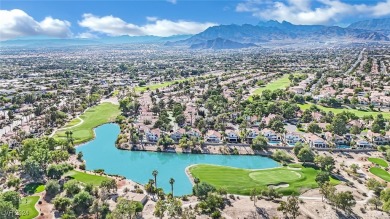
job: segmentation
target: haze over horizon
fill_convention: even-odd
[[[63,38],[94,38],[108,36],[119,36],[123,35],[136,36],[143,36],[152,35],[161,37],[184,34],[196,34],[203,31],[209,27],[222,24],[256,24],[260,21],[275,20],[280,22],[284,20],[296,24],[314,24],[346,26],[356,21],[378,18],[385,18],[390,16],[390,0],[359,1],[355,0],[282,0],[278,1],[260,0],[228,1],[198,1],[174,0],[146,1],[65,1],[14,1],[6,0],[2,2],[0,13],[0,40],[5,40],[28,36],[47,36]]]

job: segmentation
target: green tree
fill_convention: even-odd
[[[321,185],[320,186],[320,192],[323,196],[324,197],[330,201],[332,200],[334,195],[336,191],[336,188],[328,182],[326,182]]]
[[[171,193],[173,198],[174,196],[174,191],[173,193],[174,189],[174,185],[175,181],[173,178],[170,178],[169,182],[171,186]]]
[[[322,131],[322,130],[318,124],[313,122],[309,124],[307,128],[307,131],[311,133],[321,133]]]
[[[315,179],[315,180],[320,187],[325,183],[330,181],[329,177],[330,177],[329,173],[327,172],[322,171],[318,173]]]
[[[379,196],[381,192],[386,186],[386,185],[381,184],[379,181],[373,178],[369,178],[366,183],[367,188],[373,191],[374,191],[375,194]]]
[[[7,191],[1,194],[1,199],[4,201],[8,202],[12,204],[14,208],[18,209],[19,208],[20,200],[20,196],[18,192],[14,191]]]
[[[299,151],[299,152],[298,156],[297,156],[300,161],[304,163],[307,162],[313,162],[314,160],[314,156],[315,156],[311,149],[307,147],[304,148]]]
[[[59,184],[56,180],[51,180],[47,181],[47,182],[45,186],[46,194],[47,195],[51,197],[53,197],[59,193],[61,188]]]
[[[59,212],[63,212],[67,211],[68,207],[70,207],[72,203],[72,201],[71,199],[66,197],[56,196],[53,201],[53,202],[55,209],[59,211]]]
[[[164,200],[160,200],[156,203],[153,215],[161,219],[164,217],[166,210],[167,212],[167,207],[165,202]]]
[[[251,191],[250,196],[253,201],[254,206],[256,206],[256,202],[258,193],[256,188],[253,188]]]
[[[386,189],[382,191],[381,191],[380,195],[380,199],[383,203],[382,209],[387,212],[390,212],[390,189],[388,188]]]
[[[378,210],[379,205],[380,206],[382,206],[383,203],[381,201],[378,197],[373,197],[369,199],[367,203],[371,205],[374,205],[375,206],[375,210]]]
[[[75,195],[81,191],[81,189],[78,181],[74,180],[70,180],[64,184],[64,188],[66,192],[67,196],[72,197],[74,195]]]
[[[15,219],[20,217],[17,217],[17,209],[13,206],[11,202],[3,201],[5,200],[0,199],[0,219]]]
[[[81,192],[75,195],[73,199],[73,208],[76,213],[79,213],[88,212],[89,207],[93,204],[93,198],[89,193],[85,191],[81,191]]]
[[[154,178],[155,188],[157,188],[157,179],[158,171],[157,170],[153,170],[152,174]]]
[[[206,198],[206,199],[201,201],[198,205],[202,212],[203,213],[207,214],[211,214],[216,211],[223,208],[224,207],[224,203],[223,198],[219,195],[215,193],[209,193]]]
[[[356,204],[356,201],[352,194],[352,192],[348,191],[344,192],[340,192],[335,195],[335,205],[344,211],[349,214],[352,210],[352,206],[353,208]]]
[[[198,185],[193,188],[194,195],[198,197],[200,199],[204,200],[210,192],[211,193],[212,193],[216,191],[216,188],[212,185],[208,183],[204,182],[202,182],[198,184]]]
[[[260,135],[259,135],[255,137],[252,142],[251,147],[254,150],[261,150],[266,149],[268,145],[267,140],[264,136]]]
[[[108,190],[109,192],[114,191],[118,190],[117,189],[116,181],[114,179],[108,178],[109,179],[105,179],[101,182],[100,187],[100,188],[104,188]]]
[[[351,164],[349,168],[350,168],[353,173],[356,174],[358,169],[360,169],[359,165],[355,164]]]
[[[340,114],[336,114],[332,121],[331,126],[333,133],[341,136],[347,133],[348,131],[347,127],[346,126],[347,119],[345,115],[341,113]]]
[[[142,212],[143,208],[143,205],[139,202],[135,201],[127,200],[123,198],[119,198],[119,199],[118,203],[116,207],[113,211],[112,214],[114,217],[115,218],[127,218],[131,219],[136,217],[137,213]]]
[[[308,146],[303,144],[302,142],[297,142],[294,147],[293,150],[293,151],[296,156],[298,155],[300,150],[305,147],[307,146],[308,148]]]
[[[319,155],[315,157],[314,161],[318,167],[319,166],[323,171],[327,171],[331,172],[334,169],[335,165],[335,161],[333,157],[329,156],[321,156]]]
[[[285,216],[289,215],[289,218],[295,219],[296,218],[301,214],[299,210],[299,201],[298,197],[294,196],[290,196],[287,198],[287,202],[282,201],[277,209],[278,211],[282,211]]]

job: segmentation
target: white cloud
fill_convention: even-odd
[[[159,19],[156,17],[146,17],[147,21],[152,22],[156,21]]]
[[[250,12],[253,16],[265,19],[272,19],[280,21],[286,20],[295,24],[326,24],[338,22],[342,19],[348,17],[362,16],[371,17],[377,17],[390,15],[390,0],[384,0],[373,5],[359,4],[349,4],[339,0],[281,0],[277,1],[261,0],[246,0],[245,2],[239,3],[236,7],[236,12]]]
[[[167,0],[167,2],[174,4],[178,3],[177,2],[177,0]]]
[[[168,36],[180,34],[195,34],[203,31],[211,26],[215,26],[215,23],[208,22],[204,23],[189,21],[180,20],[178,21],[170,21],[172,20],[153,18],[149,17],[148,23],[142,26],[137,25],[130,23],[128,23],[121,19],[111,15],[109,16],[99,17],[92,14],[84,14],[83,19],[79,21],[79,25],[83,27],[88,28],[90,32],[103,33],[112,36],[128,35],[133,36],[153,35],[158,36]]]
[[[88,32],[83,32],[85,33],[81,33],[76,36],[76,38],[88,39],[93,38],[99,38],[98,36],[92,33]]]
[[[37,21],[33,18],[23,11],[18,9],[11,10],[0,10],[0,40],[4,40],[11,39],[17,37],[28,36],[41,35],[57,37],[64,38],[72,36],[72,34],[69,28],[71,25],[69,21],[63,20],[55,19],[51,17],[47,17],[40,22]]]

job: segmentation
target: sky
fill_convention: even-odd
[[[354,21],[378,18],[385,18],[390,17],[390,0],[253,0],[110,0],[29,0],[0,0],[0,40],[7,40],[21,37],[42,36],[65,38],[93,38],[109,36],[119,36],[123,35],[136,36],[154,35],[159,36],[168,36],[182,34],[195,34],[203,31],[209,27],[224,24],[256,24],[260,21],[273,20],[281,21],[285,20],[295,24],[317,24],[346,26]]]

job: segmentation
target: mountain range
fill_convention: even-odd
[[[359,21],[351,24],[347,27],[316,25],[295,25],[286,21],[279,22],[274,20],[260,22],[256,25],[247,24],[239,25],[234,24],[213,26],[200,33],[193,35],[177,35],[168,37],[148,36],[125,36],[107,37],[92,39],[85,39],[75,38],[63,39],[44,37],[39,36],[33,37],[25,37],[0,42],[0,47],[57,47],[72,46],[95,45],[128,44],[163,44],[167,46],[184,46],[191,49],[212,49],[216,50],[223,49],[239,49],[260,46],[265,44],[282,42],[292,44],[306,42],[326,42],[330,41],[341,42],[381,42],[390,41],[390,18],[378,19]]]
[[[303,42],[314,42],[334,40],[339,41],[390,41],[390,18],[385,19],[379,19],[367,21],[356,22],[345,28],[337,26],[311,25],[295,25],[286,21],[280,22],[272,20],[264,22],[260,22],[256,25],[252,25],[248,24],[240,25],[233,24],[229,25],[222,25],[210,27],[204,31],[185,40],[178,41],[174,43],[167,43],[167,45],[186,45],[191,48],[198,47],[193,45],[204,44],[211,40],[220,39],[229,40],[230,44],[237,43],[246,44],[250,43],[254,45],[258,44],[282,41]],[[229,49],[229,44],[225,44],[224,49]]]

